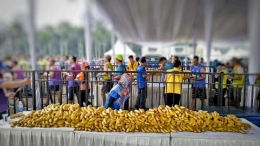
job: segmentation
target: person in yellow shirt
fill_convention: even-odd
[[[128,67],[128,71],[136,71],[138,66],[138,62],[134,60],[133,56],[131,54],[128,58],[129,60],[129,64],[127,65]],[[131,74],[134,76],[134,80],[136,80],[136,74],[135,73]]]
[[[233,81],[233,92],[234,100],[236,101],[232,101],[231,99],[231,105],[233,105],[233,104],[238,107],[240,106],[241,98],[242,94],[242,90],[245,80],[245,76],[243,75],[244,73],[244,69],[241,65],[238,59],[237,58],[233,58],[231,61],[231,65],[232,65],[234,69],[233,74],[233,76],[228,76],[228,79],[232,79]]]
[[[225,106],[225,98],[227,97],[228,93],[227,88],[228,72],[228,71],[225,66],[220,65],[220,66],[217,67],[218,74],[219,73],[221,74],[222,84],[222,106]],[[217,106],[218,100],[218,96],[215,96],[213,100],[214,100],[214,105]],[[219,84],[218,82],[215,82],[215,88],[217,89],[216,93],[218,94]],[[220,76],[216,75],[215,78],[217,78]]]
[[[179,106],[180,97],[181,99],[182,87],[182,81],[188,79],[189,77],[182,72],[181,69],[181,62],[178,60],[177,59],[174,63],[174,68],[169,70],[167,70],[167,73],[164,81],[166,82],[165,91],[166,96],[165,97],[164,102],[165,100],[165,105],[171,106],[175,106],[173,105],[178,104]]]

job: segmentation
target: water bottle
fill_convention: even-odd
[[[23,106],[22,101],[19,101],[18,108],[18,112],[21,113],[23,112]]]

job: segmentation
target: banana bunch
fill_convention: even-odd
[[[13,119],[18,118],[24,116],[25,116],[25,115],[21,113],[16,113],[18,114],[14,114],[10,116],[10,119]]]
[[[28,115],[23,117],[18,121],[10,123],[11,127],[17,126],[26,127],[41,127],[45,128],[52,127],[71,127],[77,130],[104,132],[119,132],[123,131],[128,132],[153,132],[166,133],[180,131],[178,132],[186,131],[198,133],[207,131],[220,132],[237,132],[246,134],[245,130],[251,130],[251,125],[244,123],[234,115],[221,116],[216,112],[209,113],[206,111],[192,111],[184,107],[176,105],[172,107],[160,105],[158,108],[150,109],[146,111],[142,109],[130,111],[124,110],[113,110],[110,108],[106,109],[103,107],[96,108],[91,106],[85,107],[81,107],[77,104],[72,105],[70,104],[61,105],[57,104],[46,106],[43,110],[33,111]]]

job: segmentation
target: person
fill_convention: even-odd
[[[204,58],[201,57],[201,59],[200,64],[204,66]]]
[[[182,91],[182,81],[188,79],[189,77],[188,75],[184,75],[182,72],[181,67],[181,63],[179,60],[175,60],[174,64],[174,68],[169,70],[167,70],[167,75],[166,73],[165,82],[166,83],[165,92],[166,96],[164,100],[165,104],[171,107],[172,106],[177,105],[175,104],[179,105],[180,100]]]
[[[64,56],[63,58],[64,64],[64,69],[67,70],[69,69],[70,64],[69,57],[68,56]]]
[[[238,59],[237,58],[233,58],[231,61],[231,65],[233,66],[233,76],[228,76],[228,80],[229,79],[233,80],[233,95],[234,99],[231,99],[231,105],[234,105],[238,107],[240,106],[241,99],[242,93],[241,95],[243,85],[244,85],[245,80],[245,76],[240,74],[244,74],[244,69],[240,64]]]
[[[179,60],[178,56],[174,56],[173,60],[174,64],[177,60]]]
[[[142,57],[140,61],[140,65],[137,68],[137,74],[136,72],[137,82],[138,94],[135,105],[135,109],[145,109],[145,105],[147,96],[147,82],[146,78],[152,74],[147,74],[146,71],[146,64],[147,66],[146,58],[144,57]]]
[[[103,78],[103,85],[101,90],[101,94],[103,101],[103,106],[106,100],[106,95],[104,94],[109,93],[113,86],[111,78],[111,76],[112,78],[111,73],[107,72],[106,71],[113,71],[114,69],[112,64],[111,63],[111,57],[110,55],[106,55],[104,60],[105,62],[104,67],[104,71],[106,72],[100,73],[98,73],[97,76],[98,77],[102,76]]]
[[[50,59],[49,63],[50,69],[51,71],[49,73],[45,72],[44,75],[44,76],[49,78],[49,85],[48,92],[49,94],[50,95],[46,97],[46,102],[45,100],[46,107],[49,103],[49,96],[50,96],[52,102],[52,90],[57,95],[58,99],[58,103],[61,103],[60,85],[61,76],[60,69],[58,66],[55,66],[55,61],[54,59]]]
[[[136,71],[138,66],[138,62],[134,60],[133,56],[131,55],[128,57],[129,61],[129,62],[127,66],[128,66],[128,71],[134,71],[135,72]],[[134,76],[134,80],[136,80],[136,74],[134,73],[131,74]]]
[[[21,69],[18,65],[18,62],[16,61],[12,61],[12,65],[13,77],[14,80],[23,80],[24,78],[23,73]],[[25,102],[22,98],[23,95],[22,94],[23,91],[21,90],[16,93],[15,97],[21,101],[23,102],[21,103],[25,106],[23,107],[26,107]],[[19,88],[15,88],[14,91],[17,91],[18,89]]]
[[[107,108],[112,108],[114,110],[120,110],[118,109],[128,110],[128,102],[127,102],[130,97],[131,93],[132,76],[126,73],[124,73],[121,77],[119,81],[118,80],[118,84],[113,87],[107,97],[106,100],[104,107]]]
[[[189,77],[192,81],[193,82],[192,87],[192,95],[191,110],[195,110],[195,106],[196,98],[200,98],[201,101],[203,106],[207,105],[206,104],[205,100],[206,98],[206,93],[205,84],[206,74],[202,74],[206,72],[205,68],[200,63],[199,65],[199,60],[198,56],[194,56],[193,61],[193,65],[191,67],[192,76]]]
[[[138,61],[138,66],[141,64],[139,62],[140,58],[138,57],[137,56],[135,60],[136,60],[137,63]]]
[[[80,106],[82,107],[85,105],[83,104],[85,101],[86,105],[86,106],[91,105],[91,102],[88,101],[88,98],[87,99],[87,103],[86,101],[86,97],[90,96],[89,95],[90,91],[90,85],[88,82],[87,85],[89,87],[86,87],[86,78],[88,78],[87,82],[88,81],[89,83],[90,79],[90,75],[91,74],[87,73],[88,74],[86,77],[86,73],[83,71],[86,71],[90,69],[88,62],[83,61],[82,63],[81,61],[81,68],[82,72],[79,73],[76,78],[80,83],[80,93],[81,97],[80,95],[81,99]]]
[[[12,92],[10,93],[6,93],[6,89],[10,89],[17,88],[24,85],[30,85],[31,82],[29,78],[25,78],[24,80],[18,81],[4,81],[1,77],[0,82],[0,119],[2,119],[2,114],[5,114],[8,108],[8,98],[6,97],[14,97],[15,95],[16,94]],[[0,77],[2,73],[2,69],[4,69],[4,67],[1,61],[0,64]]]
[[[158,70],[161,70],[162,72],[162,80],[161,78],[163,85],[163,93],[165,90],[165,83],[164,82],[167,70],[172,69],[173,68],[173,64],[167,61],[168,60],[164,57],[161,57],[159,61],[160,66]],[[165,100],[166,97],[166,94],[164,92],[163,96]]]
[[[114,85],[116,85],[120,79],[122,74],[126,71],[125,66],[124,64],[123,66],[123,56],[120,54],[116,56],[116,64],[117,66],[115,71],[116,71],[114,78]]]
[[[228,73],[229,73],[225,66],[221,65],[220,64],[217,68],[217,72],[221,74],[222,84],[222,92],[221,90],[222,94],[221,92],[222,98],[222,102],[221,106],[225,106],[225,97],[227,97],[228,93],[227,89]],[[217,78],[217,82],[215,82],[216,93],[217,93],[213,100],[214,101],[214,105],[218,106],[217,105],[218,101],[218,96],[217,96],[219,92],[218,93],[219,85],[218,80],[219,76],[217,75],[215,75],[215,78]]]
[[[69,80],[68,84],[69,92],[69,98],[68,96],[69,100],[68,103],[71,104],[75,101],[73,101],[74,99],[74,92],[77,96],[78,97],[79,88],[79,84],[76,82],[74,82],[75,79],[81,69],[79,65],[77,63],[77,58],[74,56],[73,56],[70,61],[71,66],[70,68],[71,72],[69,73],[65,73],[65,76],[66,74]]]
[[[37,63],[40,67],[42,70],[46,70],[47,68],[47,63],[45,59],[41,56],[39,56],[37,62]]]

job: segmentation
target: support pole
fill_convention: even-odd
[[[112,31],[111,33],[111,45],[113,52],[112,56],[113,60],[114,64],[115,62],[115,46],[114,48],[115,44],[115,35]]]
[[[84,34],[85,39],[86,55],[87,61],[89,62],[91,61],[92,51],[92,40],[91,25],[92,20],[90,12],[87,6],[89,5],[89,0],[84,0],[86,1],[85,16]]]
[[[194,29],[193,38],[193,56],[196,56],[197,48],[197,28]]]
[[[28,36],[30,52],[30,59],[32,70],[35,70],[36,68],[36,47],[35,30],[35,0],[28,0],[29,12],[29,23]]]
[[[127,45],[124,41],[124,61],[126,64],[126,45]]]
[[[212,22],[214,14],[214,0],[207,0],[203,1],[205,2],[205,10],[204,15],[205,13],[204,17],[205,16],[204,22],[205,28],[205,33],[206,49],[207,65],[208,66],[210,66],[210,58],[211,50],[212,34]],[[210,71],[208,67],[207,70],[208,68],[207,72]]]
[[[260,51],[260,47],[259,49],[260,43],[260,16],[260,8],[259,10],[260,5],[260,1],[258,0],[249,0],[248,16],[248,28],[249,36],[250,52],[248,69],[248,73],[252,73],[255,74],[259,73],[260,67],[260,56],[259,58]],[[251,105],[251,98],[257,99],[255,98],[256,94],[252,92],[254,91],[253,89],[252,91],[247,93],[249,93],[247,100],[246,104],[249,108]],[[250,84],[255,84],[255,81],[257,76],[255,75],[250,75],[249,78]]]

